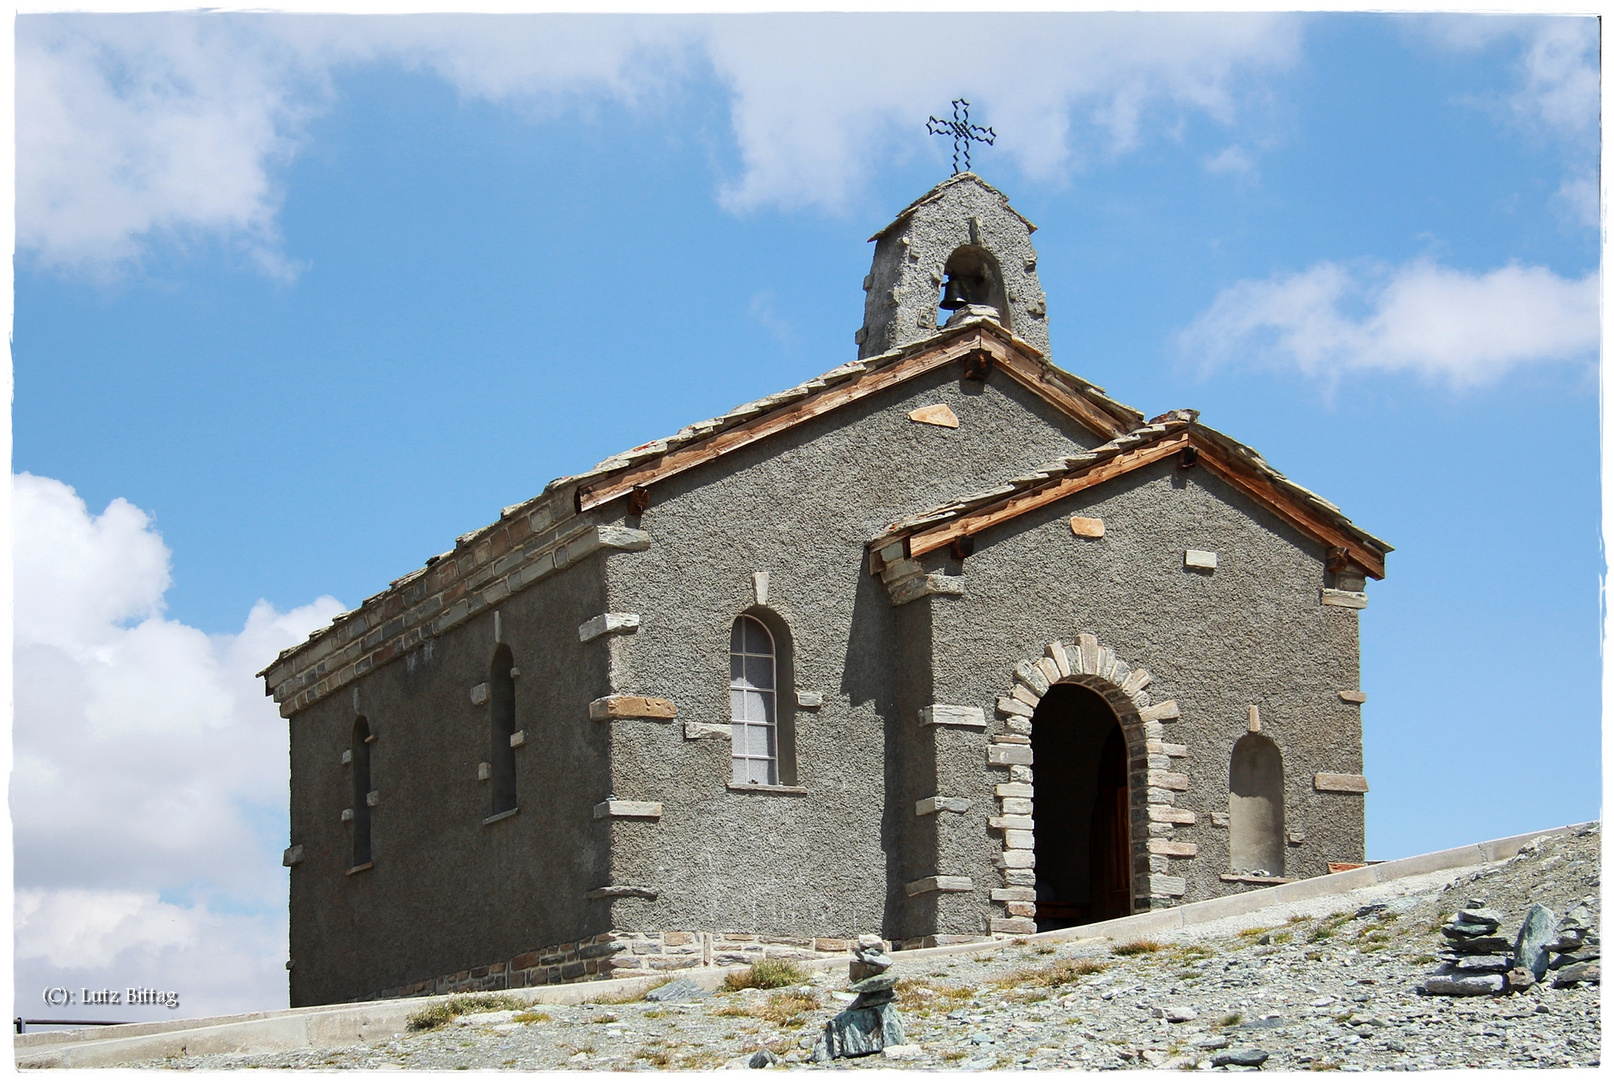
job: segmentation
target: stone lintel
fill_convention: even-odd
[[[1354,609],[1365,609],[1368,603],[1368,598],[1365,592],[1342,590],[1325,588],[1321,590],[1320,601],[1323,606],[1335,606]]]
[[[1369,788],[1366,778],[1360,775],[1319,772],[1314,775],[1314,789],[1320,792],[1354,793],[1359,794],[1368,792]]]

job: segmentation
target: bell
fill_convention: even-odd
[[[958,277],[950,275],[944,286],[943,295],[939,306],[944,309],[955,310],[964,307],[969,303],[964,294],[964,284]]]

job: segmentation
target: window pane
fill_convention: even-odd
[[[773,689],[773,661],[771,657],[765,656],[747,656],[745,660],[746,685],[761,689]]]
[[[743,625],[748,621],[743,617],[735,620],[732,628],[731,637],[731,652],[739,652],[744,651],[744,642]]]
[[[752,759],[749,763],[749,779],[761,784],[771,784],[775,783],[771,761]]]
[[[748,757],[761,758],[769,757],[771,749],[770,728],[758,725],[746,725],[746,735],[745,752]]]
[[[747,646],[746,651],[751,653],[772,655],[772,645],[767,632],[760,622],[755,619],[745,618],[746,628]]]
[[[733,758],[732,780],[735,784],[743,784],[747,782],[749,778],[749,764],[747,760],[742,758]]]
[[[743,685],[743,677],[744,657],[738,654],[731,654],[731,686],[736,686]]]
[[[744,722],[746,716],[745,691],[737,689],[731,689],[730,695],[731,707],[731,720],[737,724]]]
[[[759,724],[772,724],[774,719],[773,697],[771,693],[753,690],[747,690],[746,695],[746,719],[748,723]]]

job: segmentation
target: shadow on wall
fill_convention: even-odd
[[[1275,877],[1283,877],[1285,852],[1284,837],[1283,771],[1281,753],[1271,740],[1259,734],[1247,734],[1235,744],[1230,767],[1230,862],[1233,873],[1265,872]]]

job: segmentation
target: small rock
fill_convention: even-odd
[[[463,1014],[455,1018],[454,1023],[459,1026],[489,1026],[509,1022],[516,1014],[514,1010],[495,1011]]]
[[[689,978],[680,978],[651,990],[644,995],[645,1000],[660,1003],[669,1003],[693,1000],[707,996],[707,992]]]
[[[1216,1050],[1226,1048],[1229,1044],[1229,1039],[1224,1036],[1214,1036],[1199,1039],[1194,1042],[1195,1047],[1206,1050]]]
[[[1269,1054],[1265,1051],[1253,1048],[1240,1048],[1215,1055],[1212,1059],[1212,1066],[1225,1066],[1232,1065],[1248,1067],[1260,1067],[1268,1060]]]
[[[1454,970],[1466,973],[1507,973],[1513,966],[1511,959],[1504,955],[1478,955],[1476,956],[1463,956],[1455,961]]]
[[[1556,974],[1552,984],[1554,989],[1577,984],[1581,982],[1600,983],[1600,964],[1597,960],[1569,965],[1559,970]]]
[[[1186,1007],[1177,1007],[1167,1006],[1154,1008],[1152,1014],[1155,1018],[1164,1018],[1170,1023],[1181,1023],[1196,1019],[1198,1015],[1196,1010]]]
[[[1555,936],[1552,930],[1556,918],[1551,910],[1540,904],[1533,904],[1526,916],[1515,945],[1515,958],[1518,966],[1529,969],[1538,980],[1545,974],[1550,959],[1544,947]]]
[[[1514,946],[1506,939],[1498,937],[1478,937],[1465,939],[1457,938],[1447,942],[1453,950],[1465,954],[1511,954]]]
[[[1557,970],[1578,963],[1582,963],[1600,960],[1600,953],[1598,949],[1592,948],[1572,953],[1561,953],[1556,955],[1549,964],[1549,970]]]
[[[1426,980],[1423,985],[1424,992],[1431,995],[1450,996],[1476,996],[1499,993],[1504,989],[1504,976],[1499,974],[1470,976],[1435,976]]]
[[[1527,990],[1536,984],[1537,980],[1535,976],[1529,969],[1522,967],[1515,967],[1506,973],[1505,977],[1507,988],[1510,992],[1516,992]]]
[[[876,975],[853,983],[847,988],[853,993],[864,994],[876,993],[891,990],[898,980],[898,975],[888,973]]]
[[[1387,905],[1382,903],[1373,903],[1358,908],[1353,915],[1353,919],[1361,919],[1386,910]]]
[[[908,1044],[888,1045],[881,1050],[882,1056],[891,1059],[912,1059],[922,1057],[925,1052],[921,1045],[909,1043]]]
[[[1502,914],[1491,909],[1481,908],[1467,908],[1455,914],[1455,921],[1466,924],[1486,926],[1493,929],[1502,922]]]
[[[1258,939],[1258,944],[1263,945],[1272,945],[1272,936],[1270,932],[1261,935]]]
[[[780,1058],[767,1048],[763,1047],[758,1049],[749,1059],[747,1063],[749,1068],[756,1069],[765,1068],[779,1063]]]

